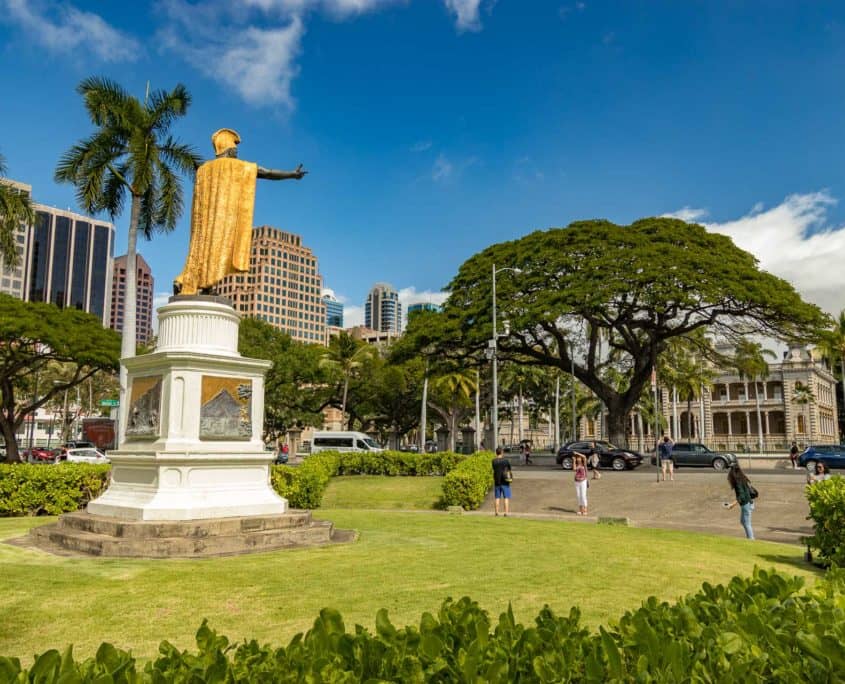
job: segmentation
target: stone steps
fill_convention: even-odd
[[[317,546],[333,543],[354,541],[358,536],[352,531],[336,530],[330,521],[313,521],[310,511],[292,511],[281,515],[170,522],[125,521],[79,512],[62,515],[56,523],[35,528],[30,531],[28,542],[44,550],[61,554],[132,558],[190,558],[231,555],[288,548]]]

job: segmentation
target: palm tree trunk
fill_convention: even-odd
[[[756,411],[758,426],[758,450],[761,454],[763,450],[763,438],[762,419],[760,402],[759,397],[759,389],[757,381],[755,376],[754,382],[755,394]]]
[[[672,390],[672,426],[671,430],[672,434],[671,436],[673,440],[677,440],[680,436],[680,432],[677,413],[677,405],[678,397],[677,390],[673,385]]]
[[[518,419],[519,421],[518,434],[520,445],[522,442],[524,437],[523,426],[523,398],[522,387],[521,383],[519,387],[518,402]]]
[[[421,407],[420,430],[420,436],[419,443],[420,453],[425,453],[426,433],[427,414],[428,374],[428,361],[426,361],[426,368],[423,385]]]
[[[347,375],[344,381],[344,386],[342,400],[342,429],[346,430],[348,427],[346,412],[347,395],[348,391],[349,376]]]
[[[137,243],[137,234],[141,205],[140,197],[133,193],[132,198],[128,235],[124,308],[121,348],[121,358],[135,357],[136,347],[136,317],[137,295],[137,261],[136,257]],[[125,366],[121,362],[119,377],[119,394],[120,416],[119,426],[120,444],[124,441],[129,408],[128,403],[128,374]]]
[[[638,446],[638,450],[641,451],[644,449],[644,427],[643,423],[642,414],[638,409],[637,414]]]
[[[690,392],[687,400],[688,426],[688,442],[691,442],[692,436],[692,427],[693,419],[691,411],[692,396]]]

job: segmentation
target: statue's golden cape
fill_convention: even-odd
[[[183,271],[175,280],[181,287],[180,294],[195,294],[198,289],[211,287],[228,274],[248,271],[257,173],[257,164],[227,157],[222,157],[204,163],[197,169],[191,216],[191,234],[189,250]]]

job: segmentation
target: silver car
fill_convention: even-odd
[[[95,448],[72,448],[66,450],[61,457],[61,462],[76,463],[107,464],[110,462],[106,455]],[[57,463],[60,462],[57,458]]]

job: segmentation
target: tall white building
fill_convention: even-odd
[[[400,333],[402,328],[402,309],[398,293],[389,283],[376,283],[370,291],[365,302],[365,326],[375,331],[389,333]]]

